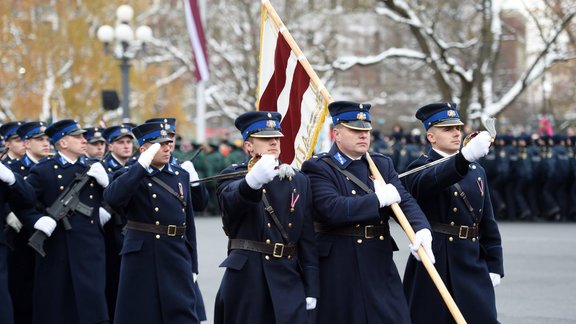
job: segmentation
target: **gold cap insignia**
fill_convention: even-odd
[[[45,126],[41,126],[40,128],[40,132],[45,132],[46,128]]]
[[[366,120],[367,117],[365,113],[361,112],[357,114],[356,119],[359,120]]]
[[[94,135],[94,137],[102,137],[102,136],[101,132],[95,132]]]
[[[266,127],[269,128],[275,128],[276,126],[276,121],[274,120],[268,120],[266,123]]]
[[[121,128],[120,131],[120,133],[124,134],[128,133],[128,129],[124,128]]]
[[[454,117],[456,116],[456,112],[453,110],[448,110],[447,113],[448,117]]]
[[[161,136],[167,136],[167,132],[165,130],[161,130],[160,133]]]

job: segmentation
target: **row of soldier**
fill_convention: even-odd
[[[419,262],[423,257],[434,263],[469,323],[497,323],[494,290],[503,275],[501,238],[493,215],[485,174],[478,161],[489,153],[490,135],[483,131],[460,150],[462,124],[453,103],[435,103],[420,108],[415,116],[424,123],[432,149],[408,168],[425,165],[426,170],[400,180],[390,157],[370,152],[370,105],[339,100],[329,105],[335,140],[332,149],[305,162],[300,172],[280,162],[281,114],[263,111],[244,113],[234,122],[243,137],[243,149],[251,158],[249,162],[232,164],[219,175],[215,194],[221,212],[224,231],[229,239],[227,257],[220,266],[226,268],[216,299],[214,323],[354,323],[385,322],[404,323],[451,322],[450,313]],[[0,240],[0,265],[9,264],[8,279],[0,266],[0,280],[10,281],[12,295],[0,290],[2,323],[12,323],[11,298],[17,323],[197,323],[206,319],[198,283],[198,260],[194,212],[205,209],[211,195],[191,160],[180,163],[174,158],[175,119],[154,119],[132,128],[121,124],[102,131],[82,129],[74,120],[64,119],[47,127],[41,122],[29,122],[22,125],[5,124],[6,159],[0,170],[7,227],[14,250],[9,254]],[[391,255],[398,249],[389,231],[388,220],[397,218],[393,206],[401,206],[415,231],[403,283]],[[22,140],[26,151],[21,157],[14,156],[15,147],[11,130]],[[133,156],[133,140],[138,142],[137,154]],[[48,157],[52,143],[57,154]],[[444,163],[427,164],[443,157]],[[385,183],[374,180],[381,174]],[[89,147],[100,154],[87,153]],[[41,150],[32,149],[36,141]]]
[[[569,136],[558,134],[552,136],[535,134],[508,135],[497,135],[488,155],[479,162],[487,172],[491,195],[497,219],[511,221],[553,221],[576,221],[576,207],[572,207],[568,202],[576,200],[576,136]],[[373,145],[375,151],[388,155],[393,159],[396,169],[401,173],[407,170],[409,164],[429,149],[429,145],[419,133],[406,135],[396,131],[389,136],[381,137],[379,132],[375,132]]]

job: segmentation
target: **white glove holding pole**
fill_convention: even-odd
[[[189,180],[191,183],[194,181],[199,180],[199,176],[192,162],[190,161],[184,161],[180,166],[189,173]],[[191,185],[193,186],[192,187],[198,186],[201,184],[199,183],[195,183]]]
[[[14,184],[16,180],[13,172],[6,166],[2,163],[0,161],[0,181],[4,182],[10,186]]]
[[[401,198],[398,191],[394,185],[390,184],[382,185],[380,181],[375,181],[374,184],[375,188],[375,192],[378,198],[380,207],[381,208],[392,205],[392,204],[401,202]]]
[[[101,226],[103,226],[111,219],[111,215],[105,208],[101,207],[99,207],[99,218]]]
[[[93,177],[97,182],[99,184],[104,188],[108,187],[109,182],[109,178],[107,173],[103,166],[100,162],[98,162],[91,165],[89,171],[88,169],[87,175]]]
[[[317,300],[316,298],[312,297],[306,297],[306,310],[314,310],[316,308]]]
[[[6,223],[11,227],[18,233],[19,233],[23,226],[23,225],[17,217],[13,212],[10,212],[6,218]]]
[[[157,143],[153,143],[148,149],[141,153],[139,159],[138,157],[138,162],[144,169],[148,169],[154,157],[160,149],[161,148],[161,144]]]
[[[500,274],[494,273],[489,273],[491,281],[493,285],[493,287],[497,287],[501,282],[501,278]]]
[[[277,170],[278,163],[274,155],[269,154],[265,154],[256,162],[250,171],[245,177],[246,181],[251,188],[257,190],[261,188],[265,184],[273,180],[278,174],[278,168]]]
[[[486,131],[482,131],[477,135],[470,140],[467,145],[462,148],[461,152],[464,158],[469,162],[474,162],[488,154],[491,143],[491,138],[490,134]]]
[[[55,220],[52,218],[48,216],[41,216],[36,222],[33,227],[37,230],[39,230],[43,232],[49,237],[50,237],[55,229],[57,224]]]
[[[429,229],[422,229],[415,233],[414,241],[409,246],[412,255],[419,261],[421,260],[418,254],[418,250],[421,245],[433,264],[435,263],[435,258],[432,249],[432,237],[431,233]]]

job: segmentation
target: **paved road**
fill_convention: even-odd
[[[524,324],[557,323],[576,323],[576,224],[518,223],[501,223],[500,228],[502,233],[505,259],[505,275],[500,286],[496,288],[499,318],[502,323]],[[207,323],[212,323],[214,300],[223,271],[218,265],[225,258],[227,240],[221,228],[220,218],[216,217],[200,217],[197,221],[200,267],[199,282],[207,308],[208,318]],[[401,274],[408,254],[408,240],[399,227],[395,223],[392,227],[392,234],[401,250],[395,254],[395,260]]]

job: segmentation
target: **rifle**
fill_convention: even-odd
[[[72,228],[69,219],[73,212],[78,212],[88,217],[91,216],[93,208],[86,205],[80,201],[80,192],[88,182],[90,178],[87,174],[90,168],[88,167],[84,172],[77,174],[70,185],[61,193],[53,204],[46,209],[47,214],[57,222],[61,220],[65,230],[71,230]],[[44,245],[47,235],[43,232],[37,229],[29,239],[28,244],[32,248],[43,257],[45,257]]]

